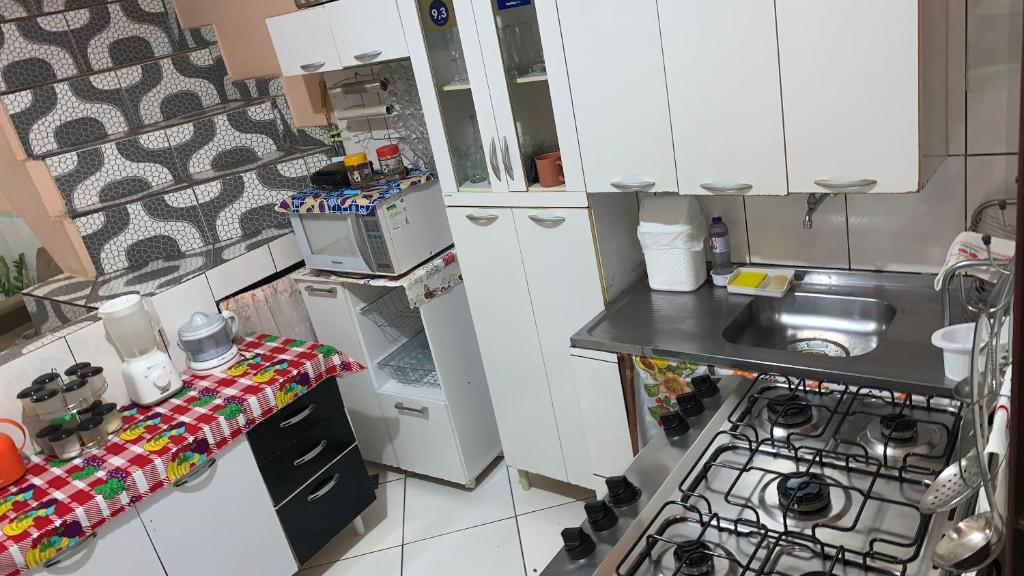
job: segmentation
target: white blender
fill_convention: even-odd
[[[123,377],[129,398],[138,405],[149,406],[160,402],[176,393],[184,385],[168,354],[160,348],[156,315],[150,311],[148,300],[137,294],[130,294],[113,299],[103,304],[97,312],[103,321],[106,332],[121,356]]]

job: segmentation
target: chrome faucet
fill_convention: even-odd
[[[808,195],[807,202],[807,209],[803,221],[803,228],[808,230],[813,228],[813,215],[827,198],[835,195],[831,193],[812,193]]]

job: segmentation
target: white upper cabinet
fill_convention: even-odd
[[[327,18],[330,24],[338,51],[342,67],[356,66],[408,57],[409,53],[404,38],[395,0],[342,0],[325,6]]]
[[[283,75],[288,76],[337,70],[342,67],[339,54],[323,8],[322,7],[282,15],[267,19],[267,25]]]
[[[782,94],[790,192],[914,192],[923,187],[946,153],[946,36],[947,2],[938,0],[776,0]]]
[[[679,188],[681,194],[742,194],[781,195],[787,193],[785,139],[783,133],[783,109],[781,100],[774,4],[763,0],[660,0],[659,10]]]
[[[678,191],[677,177],[657,4],[657,0],[557,0],[558,9],[587,192],[642,191]]]

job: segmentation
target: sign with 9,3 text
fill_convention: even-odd
[[[456,26],[455,15],[451,8],[452,0],[420,0],[420,6],[424,18],[438,28],[447,28]]]

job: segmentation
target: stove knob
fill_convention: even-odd
[[[703,403],[696,393],[691,391],[680,395],[675,398],[678,406],[679,412],[688,417],[694,417],[700,415],[704,410]]]
[[[607,499],[610,505],[614,507],[626,507],[638,501],[640,497],[640,491],[629,479],[624,476],[613,476],[606,478],[606,485],[608,489],[608,494]]]
[[[660,416],[659,421],[665,434],[669,438],[676,438],[685,434],[691,429],[683,416],[677,411],[673,411]]]
[[[704,374],[696,377],[691,380],[691,384],[697,396],[701,398],[708,398],[714,396],[719,393],[718,384],[718,379],[713,378],[709,375]]]
[[[609,530],[617,524],[618,517],[612,508],[604,500],[599,500],[585,503],[584,507],[588,522],[592,529],[596,532],[603,532]]]
[[[564,550],[571,560],[582,560],[592,555],[596,549],[596,545],[592,538],[580,527],[563,528],[561,534],[564,544]]]

